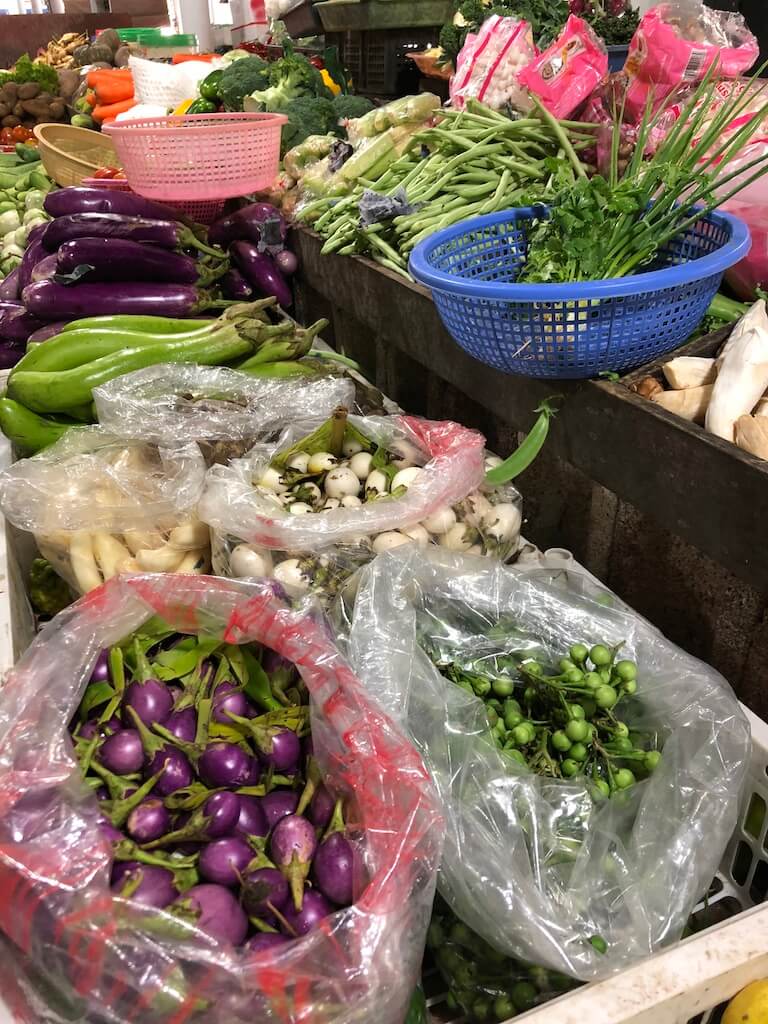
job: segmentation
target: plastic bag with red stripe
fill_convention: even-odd
[[[18,952],[24,970],[15,974],[13,1001],[23,1021],[31,1007],[45,1005],[45,1020],[154,1024],[354,1024],[402,1024],[419,970],[444,831],[433,790],[420,758],[396,725],[369,698],[331,640],[324,618],[312,611],[292,612],[272,584],[252,585],[205,577],[138,576],[109,581],[48,624],[10,675],[0,697],[0,928]],[[231,643],[261,642],[296,664],[310,693],[313,748],[329,786],[345,799],[351,837],[359,836],[362,875],[353,906],[335,913],[308,935],[256,957],[220,943],[168,913],[115,897],[109,887],[112,851],[100,832],[98,802],[81,780],[67,728],[101,649],[123,640],[154,615],[181,632],[213,634]]]

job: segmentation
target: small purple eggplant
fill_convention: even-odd
[[[225,248],[233,242],[242,239],[255,243],[264,242],[271,246],[281,245],[285,241],[287,234],[287,223],[278,209],[265,203],[253,203],[219,219],[210,228],[208,234],[210,243]]]
[[[202,813],[206,820],[205,831],[206,838],[215,839],[228,835],[237,825],[241,811],[241,798],[233,793],[225,791],[212,794],[205,802],[202,807]]]
[[[159,838],[169,831],[171,826],[171,816],[161,800],[153,798],[141,802],[130,814],[126,823],[126,830],[129,836],[140,845],[149,843]]]
[[[0,300],[14,301],[18,299],[20,294],[19,280],[20,278],[20,265],[12,270],[0,283]]]
[[[189,256],[127,240],[85,237],[73,239],[63,244],[56,255],[57,273],[64,275],[80,273],[79,268],[90,267],[87,273],[82,272],[81,280],[94,281],[150,281],[195,284],[201,278],[195,260]]]
[[[253,759],[240,747],[234,744],[223,742],[219,742],[210,745],[200,758],[198,768],[202,780],[211,787],[233,786],[234,787],[246,785],[251,777]]]
[[[262,798],[261,807],[267,821],[268,828],[272,830],[282,818],[294,814],[299,802],[299,796],[296,792],[282,788],[276,788]]]
[[[220,287],[225,298],[232,300],[243,301],[251,301],[255,297],[253,288],[237,270],[231,269],[224,274],[220,281]]]
[[[200,854],[198,865],[199,874],[208,881],[221,885],[232,886],[239,884],[241,876],[254,856],[252,849],[243,837],[231,836],[212,841],[204,847]]]
[[[340,832],[334,832],[320,844],[316,852],[312,866],[313,878],[318,889],[330,900],[337,905],[344,906],[350,905],[353,899],[354,853],[351,844]]]
[[[303,936],[315,928],[320,921],[332,913],[333,909],[324,896],[312,889],[308,889],[304,892],[301,910],[297,911],[292,907],[288,907],[283,916],[292,933],[298,936]]]
[[[270,838],[270,853],[273,861],[288,880],[290,884],[296,910],[301,910],[305,882],[309,873],[313,856],[317,848],[317,839],[312,825],[304,818],[297,815],[289,815],[281,819],[273,829]]]
[[[81,213],[70,215],[65,215],[49,222],[40,237],[48,252],[57,252],[65,242],[80,238],[93,238],[126,240],[170,250],[189,248],[199,249],[221,260],[224,254],[200,241],[191,230],[166,218],[144,218],[106,213]]]
[[[248,700],[241,688],[230,682],[222,682],[215,690],[213,696],[213,705],[212,720],[220,724],[232,725],[231,714],[243,717],[251,717],[256,711]]]
[[[281,872],[274,868],[265,867],[250,871],[243,876],[242,902],[247,914],[251,917],[262,919],[276,910],[281,913],[287,908],[291,900],[291,892],[287,881]]]
[[[184,742],[191,743],[195,741],[197,730],[197,714],[194,709],[190,707],[179,711],[172,711],[163,723],[164,728],[176,738]]]
[[[5,342],[9,345],[24,346],[32,333],[45,326],[45,320],[51,317],[39,317],[24,306],[19,305],[12,308],[6,306],[0,317],[0,341]],[[41,284],[48,285],[48,281]]]
[[[125,837],[107,818],[102,818],[98,824],[98,828],[101,835],[110,843],[115,844],[123,841]]]
[[[287,936],[275,933],[260,933],[249,939],[245,946],[245,950],[250,953],[256,955],[260,955],[286,944],[290,940]]]
[[[194,781],[194,773],[189,761],[181,751],[171,746],[166,746],[160,750],[153,756],[147,774],[152,775],[163,771],[154,789],[159,796],[168,796],[180,789],[188,787]]]
[[[109,665],[109,649],[103,649],[99,654],[92,670],[89,683],[109,681],[111,677]]]
[[[242,944],[248,932],[248,920],[238,901],[228,888],[215,884],[203,884],[192,887],[176,905],[191,909],[197,916],[197,927],[218,941],[237,946]]]
[[[174,882],[174,877],[171,871],[162,867],[144,864],[134,861],[118,862],[113,868],[112,889],[115,894],[150,907],[161,909],[166,907],[177,899],[179,894]]]
[[[57,272],[57,258],[56,254],[50,254],[35,264],[30,279],[30,285],[41,281],[53,279]]]
[[[321,784],[316,791],[311,801],[308,812],[309,819],[316,828],[325,829],[330,822],[334,811],[335,801],[331,794],[325,786]]]
[[[285,773],[295,771],[298,767],[301,754],[301,748],[300,741],[295,732],[289,729],[285,729],[273,734],[271,741],[271,751],[267,754],[262,754],[261,758],[266,764],[270,764],[276,772]]]
[[[159,680],[149,678],[142,680],[135,680],[127,687],[123,705],[124,721],[133,722],[128,710],[132,708],[144,724],[148,726],[155,724],[163,724],[173,708],[173,698],[167,687]]]
[[[46,257],[48,252],[42,242],[42,236],[48,224],[39,226],[41,229],[33,241],[31,232],[28,238],[28,242],[19,269],[18,294],[21,295],[24,289],[30,282],[32,273],[37,263]]]
[[[99,758],[104,767],[116,775],[129,775],[140,771],[144,764],[145,757],[140,735],[135,729],[123,729],[106,739],[99,750]]]
[[[182,215],[172,208],[145,198],[134,193],[81,186],[70,186],[65,189],[54,190],[47,195],[44,202],[44,208],[49,215],[54,218],[84,213],[104,214],[104,213],[141,218],[168,219],[182,220]]]
[[[246,795],[239,795],[240,809],[239,818],[235,825],[235,832],[247,836],[265,837],[269,830],[266,817],[258,798]]]
[[[272,258],[264,252],[260,252],[256,244],[246,241],[235,241],[230,248],[230,254],[237,268],[259,296],[274,296],[282,307],[290,307],[293,301],[291,290]]]
[[[70,321],[59,321],[57,322],[49,323],[35,331],[31,334],[27,340],[28,343],[41,343],[59,335]]]

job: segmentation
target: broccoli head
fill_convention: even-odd
[[[320,72],[301,54],[289,53],[269,66],[268,84],[266,88],[261,88],[251,92],[251,98],[264,110],[272,112],[284,112],[287,105],[302,97],[313,97],[329,99],[333,96],[323,82]]]
[[[224,69],[219,85],[220,94],[225,107],[228,111],[243,111],[243,99],[254,91],[265,88],[268,83],[269,64],[254,55],[236,60]]]
[[[366,98],[360,96],[340,94],[334,98],[333,103],[338,121],[356,119],[362,117],[374,108],[374,104]]]
[[[74,598],[68,584],[58,576],[49,562],[42,558],[37,558],[32,562],[29,575],[29,587],[30,599],[35,611],[44,616],[53,616],[73,602]]]
[[[338,119],[334,105],[330,100],[320,97],[307,96],[296,99],[289,103],[278,112],[288,115],[289,120],[282,130],[282,152],[284,153],[297,146],[310,136],[331,134],[336,128]]]

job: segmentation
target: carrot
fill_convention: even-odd
[[[111,69],[99,68],[90,71],[87,75],[86,82],[89,87],[95,88],[97,81],[108,77],[116,80],[128,78],[132,80],[132,72],[130,68],[118,69],[117,68]]]
[[[96,122],[102,122],[115,117],[119,114],[130,109],[137,104],[135,99],[132,95],[130,99],[126,99],[110,104],[103,104],[95,107],[92,112],[92,116]]]
[[[89,90],[86,94],[86,100],[91,107],[96,106],[97,102],[96,94],[93,90]]]
[[[122,74],[118,75],[111,71],[104,72],[99,71],[89,73],[88,84],[92,86],[97,96],[99,105],[108,105],[128,99],[133,95],[134,90],[133,79],[130,73],[126,76]]]

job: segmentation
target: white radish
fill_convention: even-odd
[[[258,482],[258,486],[265,489],[279,494],[285,492],[288,488],[278,470],[273,467],[268,467],[262,475]]]
[[[312,506],[304,502],[293,502],[288,507],[289,513],[296,516],[308,514],[313,512]]]
[[[124,531],[123,538],[132,555],[136,555],[139,550],[146,549],[156,549],[164,546],[165,541],[162,535],[157,531]]]
[[[310,457],[308,453],[304,452],[297,452],[288,459],[285,464],[287,469],[291,469],[300,473],[306,473],[308,469],[308,465]]]
[[[338,459],[330,453],[326,452],[319,452],[310,456],[308,462],[307,471],[313,474],[317,474],[330,471],[338,464]]]
[[[274,568],[273,575],[284,587],[289,596],[297,597],[306,592],[311,584],[311,579],[302,569],[299,559],[293,558],[279,563]]]
[[[187,551],[181,562],[174,572],[178,574],[204,574],[209,567],[207,550]]]
[[[361,499],[356,495],[350,495],[352,494],[343,496],[340,501],[341,507],[345,508],[362,507],[363,503]]]
[[[402,534],[394,531],[390,531],[379,534],[373,541],[373,550],[377,553],[384,552],[412,542],[410,539]]]
[[[371,464],[373,457],[370,453],[362,451],[352,456],[350,460],[349,467],[358,478],[360,480],[366,480],[371,470]]]
[[[387,476],[382,470],[373,470],[368,476],[365,483],[365,494],[366,498],[388,493],[389,489],[389,484]]]
[[[183,551],[167,545],[160,549],[143,550],[136,552],[136,560],[143,571],[164,573],[175,572],[186,555]]]
[[[245,544],[239,544],[233,550],[230,557],[230,567],[233,574],[237,578],[260,577],[267,577],[271,575],[273,567],[271,555],[266,551],[255,549]]]
[[[665,377],[671,388],[678,390],[712,384],[716,378],[717,372],[716,361],[710,358],[698,357],[683,357],[676,358],[665,364],[662,368]]]
[[[76,531],[72,536],[70,543],[70,557],[73,573],[78,587],[83,594],[100,586],[103,582],[94,555],[91,537],[86,531]]]
[[[113,535],[104,531],[96,531],[91,536],[93,551],[97,564],[104,579],[107,580],[117,576],[120,571],[120,565],[131,560],[131,552]]]
[[[171,530],[167,541],[174,547],[186,550],[198,550],[210,544],[210,533],[207,525],[195,519],[190,519]]]
[[[735,344],[727,347],[727,352],[720,365],[706,414],[705,425],[708,431],[731,442],[735,442],[735,425],[740,416],[751,413],[768,386],[768,319],[765,326],[741,333]]]
[[[462,523],[457,523],[439,538],[439,545],[454,551],[467,551],[472,547],[476,534],[468,527]]]
[[[412,466],[401,470],[393,476],[391,490],[394,491],[399,487],[409,488],[422,473],[423,471],[421,468]]]
[[[457,518],[454,511],[451,507],[446,505],[438,508],[423,520],[421,524],[428,532],[440,535],[446,534],[457,522]]]
[[[514,540],[519,536],[522,520],[520,510],[513,503],[501,503],[492,507],[491,511],[483,517],[482,526],[485,534],[498,543],[508,543]]]
[[[430,543],[431,537],[427,530],[420,524],[401,529],[399,532],[414,542],[420,547],[425,547]]]
[[[361,481],[351,468],[342,466],[331,470],[325,477],[324,488],[328,497],[340,499],[346,495],[358,495],[361,488]]]

